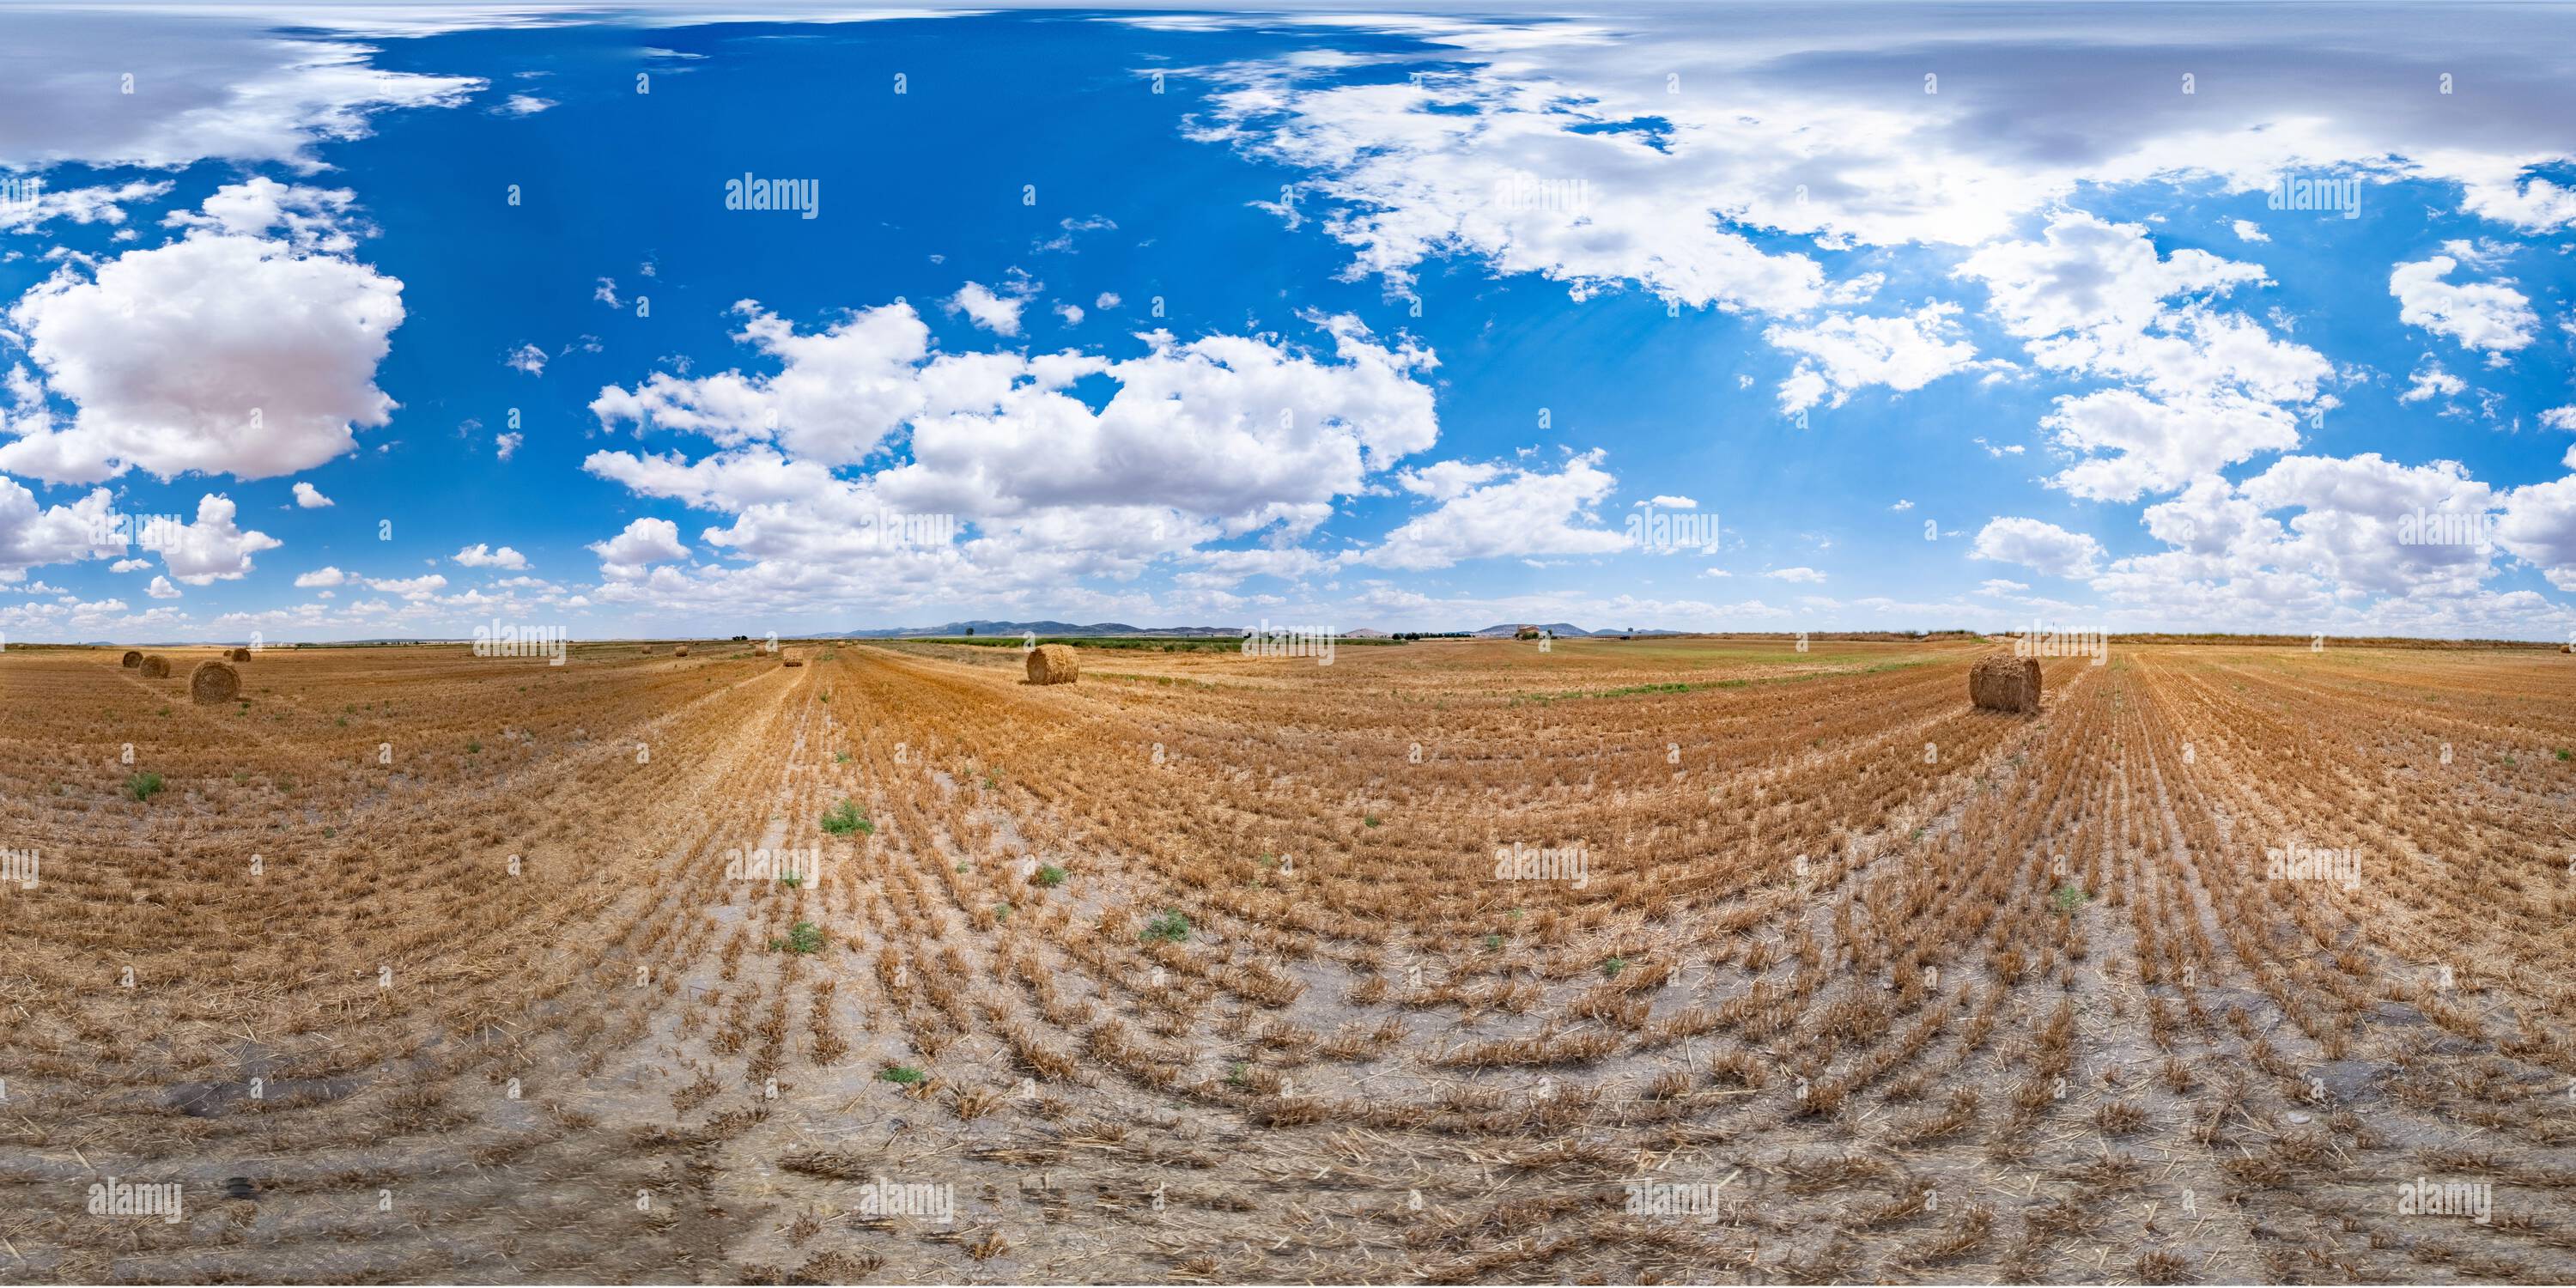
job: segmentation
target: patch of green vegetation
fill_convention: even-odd
[[[164,789],[164,780],[157,772],[141,771],[130,776],[126,783],[126,790],[137,802],[146,801]]]
[[[810,954],[821,950],[825,944],[824,935],[813,922],[801,921],[794,924],[786,938],[770,940],[769,945],[771,951],[784,951],[797,954]]]
[[[482,749],[482,744],[477,740],[470,740],[467,745],[466,749],[469,755],[478,754]]]
[[[1069,875],[1066,869],[1055,865],[1041,865],[1034,874],[1034,879],[1040,886],[1051,889],[1060,886]]]
[[[1177,909],[1169,908],[1149,920],[1139,937],[1143,939],[1175,943],[1186,942],[1191,932],[1191,926],[1187,916]]]
[[[855,834],[872,835],[874,829],[872,821],[865,817],[851,800],[845,799],[822,816],[821,826],[827,833],[838,836],[845,836]]]
[[[836,751],[834,754],[835,763],[847,763],[850,758],[846,751]]]
[[[1363,822],[1366,827],[1374,828],[1381,825],[1381,820],[1373,814],[1364,815]]]
[[[1606,959],[1601,965],[1606,977],[1615,978],[1631,964],[1624,957],[1615,955]]]
[[[790,873],[779,876],[778,880],[780,884],[791,890],[801,888],[802,880],[802,875],[797,873]]]
[[[1229,1085],[1240,1087],[1247,1085],[1249,1080],[1249,1067],[1246,1061],[1233,1061],[1229,1065],[1225,1080]]]
[[[879,1080],[904,1086],[913,1086],[923,1083],[927,1077],[925,1072],[915,1067],[901,1064],[890,1064],[881,1069],[875,1077]]]
[[[1489,933],[1485,938],[1485,947],[1489,950],[1499,950],[1503,944],[1503,937],[1498,933]]]
[[[2052,909],[2061,914],[2071,914],[2092,900],[2092,896],[2079,886],[2065,885],[2056,890],[2051,897]]]

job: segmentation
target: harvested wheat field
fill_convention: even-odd
[[[2555,652],[2149,645],[2044,663],[2044,708],[2011,716],[1969,702],[1975,644],[1670,639],[1347,646],[1332,662],[1219,653],[1087,653],[1079,685],[1031,687],[1018,648],[839,644],[782,667],[766,651],[575,646],[564,666],[433,648],[267,649],[228,703],[191,705],[99,648],[0,652],[0,818],[42,848],[41,882],[2,892],[0,1222],[10,1280],[946,1282],[2564,1281],[2576,1277],[2575,674]],[[108,1176],[183,1184],[183,1218],[106,1224],[86,1216],[87,1186]]]

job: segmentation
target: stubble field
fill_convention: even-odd
[[[267,650],[245,664],[240,702],[193,705],[180,649],[171,680],[142,679],[109,649],[0,652],[0,847],[37,853],[40,879],[0,892],[0,1281],[2008,1281],[2567,1282],[2576,1270],[2576,800],[2576,662],[2552,652],[2115,644],[2106,663],[2049,658],[2040,715],[1974,711],[1965,696],[1975,645],[1780,640],[1426,641],[1305,658],[1088,650],[1078,685],[1027,685],[1016,649],[805,643],[798,668],[743,645],[577,646],[564,666],[446,647]],[[179,1219],[93,1214],[94,1185],[180,1185]]]

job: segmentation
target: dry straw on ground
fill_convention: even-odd
[[[802,667],[804,664],[801,658],[794,656],[788,656],[783,661],[784,667]]]
[[[673,651],[673,656],[678,657],[685,657],[689,656],[690,652],[689,646],[685,645],[679,645]]]
[[[1060,644],[1047,644],[1038,646],[1029,652],[1026,663],[1026,671],[1029,682],[1036,684],[1074,683],[1078,678],[1078,665],[1075,651],[1071,646]]]
[[[240,674],[229,662],[210,659],[201,663],[192,670],[189,679],[190,693],[193,701],[200,704],[214,704],[232,701],[240,692]]]
[[[2012,712],[2036,711],[2040,707],[2041,669],[2036,659],[1999,653],[1980,658],[1970,671],[1970,695],[1975,707]]]
[[[147,678],[166,678],[170,673],[170,665],[166,659],[158,654],[146,655],[140,660],[139,667],[141,674]]]
[[[120,665],[125,668],[136,668],[141,664],[144,655],[140,651],[134,650],[126,650],[122,656]]]

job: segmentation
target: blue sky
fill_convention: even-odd
[[[11,640],[459,637],[493,620],[594,636],[851,630],[982,617],[1442,631],[1516,620],[1716,630],[2088,627],[2565,638],[2576,632],[2576,340],[2568,299],[2576,162],[2565,8],[2229,6],[1616,7],[1562,19],[1462,11],[922,11],[442,8],[244,7],[182,20],[153,6],[16,11],[0,111],[0,630]],[[813,197],[806,210],[727,208],[727,184],[750,176]],[[2279,180],[2321,185],[2327,209],[2274,209]]]

